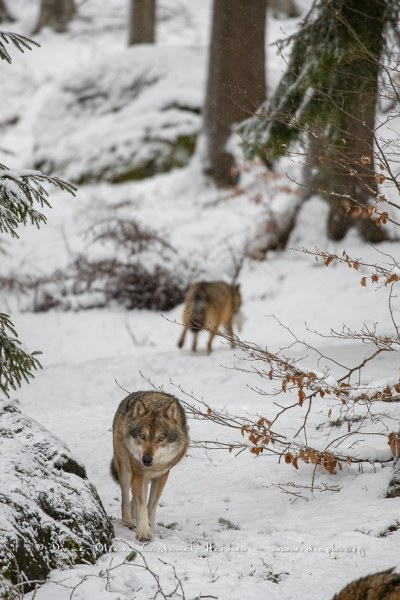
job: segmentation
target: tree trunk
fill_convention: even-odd
[[[5,23],[3,22],[7,21],[11,23],[15,21],[14,17],[12,15],[8,9],[5,0],[0,0],[0,23]]]
[[[34,34],[39,32],[43,27],[49,27],[57,32],[61,33],[66,31],[68,24],[76,13],[75,0],[41,0],[40,12],[37,24],[33,32]]]
[[[130,0],[129,36],[128,45],[141,44],[155,44],[156,15],[156,0]]]
[[[5,0],[0,0],[0,23],[7,22],[13,22],[16,20],[15,19],[9,11],[6,4]]]
[[[240,122],[252,115],[265,99],[266,95],[265,68],[265,44],[266,0],[258,0],[252,3],[245,0],[214,0],[213,17],[204,118],[205,143],[204,172],[212,177],[218,185],[234,185],[239,179],[233,156],[225,146],[232,132],[232,125]]]
[[[378,190],[375,176],[374,147],[375,112],[378,90],[378,78],[384,21],[385,3],[380,0],[348,0],[342,3],[339,16],[342,29],[342,39],[346,52],[346,58],[337,68],[335,80],[340,87],[332,91],[340,108],[339,117],[334,119],[329,125],[330,129],[329,138],[324,132],[309,145],[310,156],[309,167],[317,166],[313,176],[308,169],[306,183],[310,187],[321,191],[330,204],[330,212],[328,220],[328,235],[330,239],[339,240],[345,236],[349,228],[353,226],[358,228],[363,238],[374,243],[381,241],[386,237],[384,232],[375,225],[368,215],[367,208],[371,198],[376,195]],[[324,100],[328,103],[331,96],[327,89]],[[335,116],[338,114],[336,106]]]

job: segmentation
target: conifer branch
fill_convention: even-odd
[[[24,351],[21,347],[21,343],[13,324],[10,319],[9,315],[0,312],[0,392],[9,397],[11,389],[15,390],[22,385],[23,382],[27,382],[34,377],[33,371],[35,371],[42,366],[36,356],[41,353],[36,351],[31,354]]]
[[[11,63],[11,57],[6,46],[6,44],[12,45],[18,49],[22,54],[27,50],[32,50],[33,46],[39,47],[40,45],[35,41],[22,35],[11,32],[0,32],[0,59],[5,60],[9,63]]]
[[[26,225],[29,223],[39,228],[41,224],[46,222],[46,216],[34,208],[35,203],[39,204],[42,209],[45,206],[50,207],[48,200],[48,192],[44,186],[46,183],[50,183],[59,189],[75,195],[76,189],[74,186],[56,177],[51,177],[41,174],[40,172],[28,170],[17,170],[9,169],[0,163],[0,232],[9,234],[13,237],[18,237],[16,231],[19,225]]]
[[[34,207],[50,207],[46,185],[51,184],[59,189],[75,195],[76,187],[56,177],[49,177],[37,171],[8,169],[5,165],[0,164],[0,233],[5,233],[18,238],[17,230],[20,225],[32,224],[39,228],[41,224],[47,222],[44,214]],[[21,347],[21,343],[9,315],[0,312],[0,392],[9,398],[10,391],[16,389],[33,378],[34,372],[42,366],[36,356],[41,352],[26,353]],[[15,47],[22,53],[40,44],[22,35],[9,32],[0,32],[0,59],[11,63],[11,57],[8,51],[7,44]]]

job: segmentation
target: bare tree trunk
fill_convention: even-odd
[[[156,0],[130,0],[129,36],[128,45],[141,44],[155,44],[156,20]]]
[[[233,156],[225,146],[232,131],[232,125],[240,122],[252,115],[265,99],[266,95],[265,66],[265,44],[266,0],[258,0],[252,3],[245,0],[214,0],[212,28],[204,118],[205,141],[204,172],[212,177],[218,185],[234,185],[239,179]]]
[[[44,27],[49,27],[56,31],[61,33],[66,31],[68,24],[76,13],[75,0],[41,0],[40,11],[38,21],[33,33],[37,33]]]
[[[0,23],[7,22],[14,22],[15,20],[13,16],[9,11],[7,6],[5,0],[0,0]]]

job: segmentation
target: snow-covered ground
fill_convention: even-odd
[[[271,419],[278,410],[276,403],[289,403],[293,398],[262,396],[251,388],[271,389],[272,384],[255,373],[243,373],[243,356],[216,339],[213,354],[205,355],[205,333],[200,339],[201,351],[197,354],[175,348],[180,331],[181,306],[166,314],[118,308],[36,314],[22,311],[27,301],[0,297],[7,310],[18,307],[12,318],[28,350],[42,349],[43,370],[16,394],[24,411],[65,441],[84,465],[115,525],[116,543],[94,566],[86,565],[52,573],[48,582],[36,592],[35,600],[120,600],[153,598],[157,592],[156,572],[165,595],[172,592],[180,579],[186,598],[327,600],[349,580],[398,564],[399,531],[382,536],[389,527],[399,523],[399,499],[384,499],[392,464],[359,467],[347,466],[335,476],[317,470],[314,493],[309,488],[313,473],[312,465],[300,464],[298,471],[273,457],[190,448],[188,456],[174,469],[160,502],[154,539],[144,547],[120,523],[120,493],[108,472],[112,449],[111,421],[119,402],[128,392],[150,388],[147,380],[184,399],[183,390],[217,409],[240,415],[262,415]],[[204,277],[229,279],[232,272],[232,251],[239,251],[255,236],[261,236],[268,210],[280,211],[297,197],[292,185],[286,178],[250,186],[250,192],[221,200],[213,188],[205,188],[196,160],[187,167],[137,183],[82,186],[75,200],[54,192],[47,226],[39,231],[26,229],[18,242],[9,243],[8,269],[21,272],[48,273],[85,249],[84,231],[90,224],[109,215],[126,201],[136,219],[164,234],[182,257],[193,259]],[[379,333],[392,334],[393,324],[387,307],[388,289],[359,285],[363,272],[333,265],[328,268],[301,253],[290,250],[269,254],[265,261],[246,261],[240,275],[245,320],[241,337],[276,351],[293,343],[291,331],[326,356],[352,367],[372,351],[369,346],[316,336],[312,330],[325,334],[346,324],[354,329],[378,323]],[[65,37],[45,32],[39,38],[43,48],[19,57],[15,52],[13,66],[1,65],[0,81],[8,99],[1,107],[1,122],[17,114],[21,118],[15,126],[5,128],[2,145],[16,153],[0,160],[10,166],[29,166],[35,144],[34,131],[48,94],[54,91],[68,72],[86,68],[122,50],[126,37],[125,2],[115,0],[112,8],[97,0],[82,3],[82,15]],[[194,10],[190,0],[161,1],[160,46],[207,44],[210,2],[203,0]],[[327,207],[316,198],[303,207],[288,246],[318,248],[378,262],[382,256],[351,232],[342,245],[326,241],[323,229]],[[309,434],[313,444],[323,448],[339,431],[328,424],[339,412],[327,417],[332,405],[321,399],[310,415]],[[393,381],[400,376],[398,353],[380,355],[363,374],[363,381]],[[190,420],[191,439],[235,441],[235,434],[202,421]],[[398,430],[398,405],[378,404],[373,408],[380,417],[374,431]],[[21,17],[17,27],[26,33],[34,22],[33,1],[15,0],[15,10]],[[296,430],[303,415],[301,407],[285,414],[280,431],[290,436]],[[316,369],[316,352],[297,345],[289,350],[303,365]],[[269,41],[294,30],[295,22],[269,20]],[[386,438],[377,435],[367,441],[373,456],[390,459]],[[270,47],[269,86],[276,84],[281,63]],[[383,244],[379,249],[399,257],[399,244]],[[133,548],[141,553],[132,561],[124,562]],[[330,363],[334,375],[341,372],[337,365]],[[181,587],[173,597],[183,597]]]

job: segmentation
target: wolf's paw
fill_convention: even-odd
[[[133,528],[134,530],[134,525],[135,525],[133,521],[121,520],[121,524],[125,527],[126,527],[132,530]]]
[[[152,536],[152,532],[150,527],[143,527],[137,529],[137,536],[138,541],[142,542],[146,542],[150,540]]]

